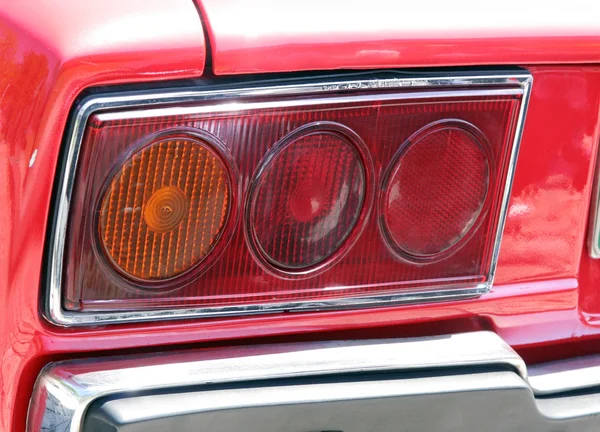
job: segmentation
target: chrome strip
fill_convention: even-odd
[[[509,165],[507,171],[506,183],[501,208],[501,212],[497,229],[492,258],[492,262],[490,270],[489,283],[490,289],[493,284],[495,276],[501,243],[508,210],[508,205],[512,188],[514,175],[516,169],[517,157],[520,146],[526,118],[526,114],[529,102],[529,98],[533,82],[533,78],[531,77],[522,83],[524,93],[517,121],[511,156],[509,160]]]
[[[522,95],[524,91],[520,88],[503,88],[501,89],[493,89],[458,91],[432,91],[413,93],[388,93],[329,98],[293,99],[284,103],[276,101],[260,102],[233,102],[215,105],[184,107],[158,108],[125,112],[112,112],[98,115],[99,120],[105,121],[160,117],[183,115],[206,114],[210,113],[267,109],[277,107],[284,107],[314,106],[326,104],[334,105],[347,103],[385,101],[416,100],[426,97],[431,98],[470,97],[491,96],[501,96]]]
[[[407,372],[421,370],[464,368],[483,366],[496,370],[512,371],[525,383],[539,412],[547,419],[560,420],[594,416],[600,414],[600,355],[589,356],[541,364],[527,367],[521,357],[494,332],[477,332],[408,339],[324,342],[210,349],[150,355],[63,361],[49,364],[41,372],[35,384],[29,408],[27,431],[58,431],[80,432],[86,411],[94,401],[107,396],[143,395],[152,390],[199,390],[197,386],[291,378],[329,376],[354,373],[377,372]],[[437,379],[453,377],[453,373],[441,374]],[[252,401],[249,406],[258,406],[260,401]],[[579,391],[589,389],[588,394]],[[479,387],[483,383],[472,383]]]
[[[536,395],[546,395],[585,389],[596,387],[600,387],[600,355],[592,355],[565,360],[550,362],[537,365],[531,366],[529,370],[529,380],[531,387]]]
[[[460,299],[476,297],[488,291],[493,282],[521,136],[533,77],[528,74],[500,74],[487,76],[474,76],[398,78],[364,78],[353,80],[234,89],[170,91],[110,96],[93,96],[83,102],[78,108],[69,131],[64,170],[59,179],[56,201],[55,217],[48,257],[49,261],[45,307],[45,316],[53,323],[65,326],[103,324],[151,320],[267,313],[286,311],[301,311],[373,306],[416,302]],[[484,95],[523,93],[523,98],[517,122],[507,178],[492,255],[488,281],[473,287],[458,286],[440,291],[421,289],[398,293],[321,301],[296,302],[205,308],[140,311],[122,311],[87,313],[78,313],[63,310],[61,302],[62,269],[69,210],[80,148],[89,115],[106,110],[147,107],[146,114],[157,115],[163,111],[154,108],[165,104],[218,101],[233,103],[237,109],[246,105],[234,103],[242,97],[305,95],[324,95],[349,91],[379,89],[396,90],[417,88],[429,90],[406,94],[396,94],[392,97],[413,99],[428,96]],[[162,108],[172,114],[188,108]],[[279,102],[274,106],[287,106],[291,101]],[[102,114],[106,117],[113,114]]]
[[[594,173],[594,180],[590,205],[589,228],[587,241],[589,256],[594,259],[600,258],[600,247],[597,240],[600,238],[600,209],[598,208],[600,204],[600,158],[597,157]]]
[[[395,371],[455,367],[503,365],[514,371],[526,382],[527,373],[525,363],[499,336],[491,332],[475,332],[424,338],[272,345],[218,349],[140,357],[68,361],[49,364],[43,369],[35,385],[28,417],[28,431],[55,430],[60,424],[60,430],[77,432],[81,430],[86,409],[98,398],[125,393],[189,386],[287,378],[368,372]],[[34,427],[34,419],[43,417],[39,429]]]
[[[406,432],[411,431],[434,432],[475,432],[540,431],[548,423],[536,412],[529,388],[523,379],[512,371],[483,371],[472,370],[464,373],[432,376],[372,377],[368,380],[344,380],[315,383],[279,383],[280,385],[259,384],[251,387],[239,387],[207,391],[203,389],[157,395],[129,396],[99,403],[91,408],[85,416],[84,429],[117,432],[112,425],[123,429],[148,432],[209,430],[223,432],[237,431],[254,432],[338,431],[351,432]],[[519,429],[507,427],[507,422],[520,425]]]

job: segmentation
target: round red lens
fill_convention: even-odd
[[[250,193],[249,226],[251,240],[259,255],[275,267],[292,271],[314,266],[334,254],[349,236],[360,218],[366,191],[366,175],[360,153],[354,140],[334,129],[330,130],[321,127],[305,127],[289,135],[273,148],[259,169],[259,174]]]
[[[466,238],[480,218],[486,199],[490,180],[491,158],[483,137],[478,130],[468,124],[460,122],[442,122],[420,131],[408,140],[396,156],[384,186],[382,213],[384,234],[391,247],[405,257],[419,259],[432,259],[453,251],[453,247]]]

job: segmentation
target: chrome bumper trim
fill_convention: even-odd
[[[485,373],[499,373],[510,377],[512,384],[503,389],[520,388],[534,407],[531,416],[539,424],[567,421],[576,431],[596,420],[592,417],[600,413],[600,392],[592,394],[569,394],[564,392],[595,387],[600,383],[600,355],[533,366],[528,371],[524,362],[499,336],[491,332],[468,333],[422,338],[382,340],[305,343],[210,349],[153,355],[120,357],[107,359],[73,360],[48,364],[42,371],[35,385],[28,416],[27,431],[64,431],[77,432],[82,430],[86,412],[92,403],[105,396],[130,397],[143,397],[156,390],[172,390],[191,392],[201,399],[202,386],[234,383],[240,391],[245,391],[243,382],[258,381],[262,382],[292,378],[328,377],[369,372],[412,373],[417,375],[423,371],[437,371],[438,377],[427,382],[435,383],[435,388],[423,389],[433,394],[464,390],[457,380],[457,367],[479,382],[473,384],[473,391],[489,392],[494,389],[485,386]],[[317,383],[318,391],[310,397],[320,402],[326,388]],[[254,399],[248,401],[253,407],[261,405]],[[368,387],[358,391],[368,393]],[[492,371],[483,373],[481,367]],[[365,393],[368,398],[377,395]]]
[[[85,412],[91,403],[99,398],[122,393],[212,384],[368,372],[395,371],[493,365],[501,365],[516,371],[524,380],[527,374],[524,362],[500,337],[490,331],[469,333],[423,338],[271,345],[238,348],[212,349],[152,356],[88,360],[77,360],[52,363],[43,369],[35,385],[28,421],[28,431],[81,431]]]
[[[532,389],[536,395],[544,395],[562,393],[590,388],[600,386],[600,355],[592,355],[565,360],[550,362],[533,366],[529,368],[529,382]]]
[[[323,382],[315,384],[298,383],[227,389],[200,390],[181,393],[135,396],[98,402],[90,407],[83,429],[98,432],[162,432],[166,431],[193,432],[204,430],[215,432],[293,432],[316,431],[371,432],[476,432],[538,431],[549,423],[538,415],[528,386],[515,372],[504,371],[412,377],[371,377],[367,380]],[[509,406],[510,410],[495,408]]]

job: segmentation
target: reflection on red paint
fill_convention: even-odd
[[[163,0],[102,1],[90,3],[66,0],[61,2],[4,2],[0,8],[0,205],[0,304],[4,305],[0,318],[0,431],[24,430],[26,409],[35,377],[48,358],[48,348],[39,337],[49,331],[39,312],[41,273],[49,206],[61,139],[69,111],[76,97],[87,87],[108,84],[194,77],[201,75],[204,65],[204,39],[201,24],[194,5],[188,0],[172,0],[167,9]]]
[[[314,0],[292,1],[268,0],[193,0],[201,7],[211,42],[213,70],[217,75],[284,72],[307,70],[361,69],[486,65],[593,63],[597,63],[598,25],[596,16],[600,13],[600,4],[591,1],[584,6],[563,7],[559,4],[547,3],[542,14],[537,3],[518,0],[504,0],[501,7],[490,13],[488,3],[477,0],[432,0],[424,2],[400,2],[393,0],[372,0],[368,2],[348,0]]]
[[[598,138],[597,131],[600,84],[595,70],[574,74],[552,69],[544,73],[534,74],[534,84],[514,180],[496,278],[496,283],[510,283],[526,280],[573,277],[577,274],[587,228],[587,216],[593,171],[592,160],[596,151]]]
[[[61,2],[9,2],[0,13],[1,68],[0,81],[0,221],[0,301],[6,312],[0,315],[2,366],[0,370],[0,431],[23,430],[26,411],[35,377],[46,362],[56,359],[142,349],[153,351],[170,345],[255,343],[276,335],[285,341],[346,335],[401,337],[412,333],[416,327],[429,334],[446,332],[448,320],[486,323],[520,351],[535,347],[537,360],[555,356],[554,341],[593,342],[600,340],[598,281],[600,262],[589,260],[583,243],[590,195],[592,159],[598,143],[597,121],[600,92],[600,70],[593,66],[533,66],[534,86],[519,159],[494,291],[479,300],[375,309],[128,325],[120,327],[68,330],[49,326],[39,315],[39,296],[46,222],[60,141],[69,110],[76,96],[86,87],[116,83],[198,77],[204,66],[204,45],[200,21],[190,0],[171,1],[166,16],[163,0],[83,2],[67,1]],[[595,62],[598,57],[595,37],[533,39],[526,43],[504,39],[495,46],[475,40],[438,40],[429,46],[421,41],[373,40],[350,34],[358,43],[336,43],[344,36],[329,30],[303,42],[300,55],[289,50],[290,44],[257,51],[241,46],[229,52],[228,64],[216,58],[220,71],[237,72],[262,65],[306,70],[351,67],[374,69],[385,66],[518,63],[533,59],[544,63]],[[156,31],[157,16],[161,21],[161,31],[172,29],[170,37]],[[258,46],[260,38],[248,35],[245,44]],[[313,38],[331,49],[316,51]],[[217,52],[227,52],[227,45],[213,44]],[[130,27],[128,32],[113,32],[124,24]],[[31,84],[22,84],[21,75],[27,73]],[[273,34],[272,41],[283,40],[280,34]],[[113,39],[126,33],[128,41]],[[563,356],[575,351],[561,351]]]

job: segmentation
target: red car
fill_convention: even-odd
[[[582,0],[559,5],[511,0],[495,4],[471,0],[415,2],[371,1],[176,0],[6,1],[0,7],[0,254],[1,431],[262,431],[273,432],[600,431],[600,225],[596,166],[600,127],[600,3]]]

